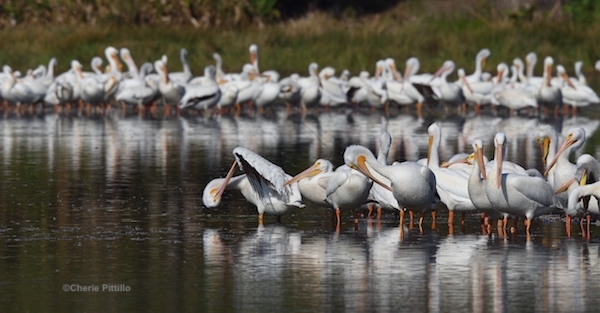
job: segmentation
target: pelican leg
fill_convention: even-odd
[[[454,212],[453,210],[449,210],[448,220],[448,224],[453,224],[454,216]]]
[[[505,226],[504,228],[505,223],[504,219],[498,219],[497,224],[497,229],[498,235],[500,238],[504,238],[506,235],[506,231]]]
[[[433,231],[436,227],[436,212],[434,209],[431,213],[432,219],[432,223],[431,228]]]
[[[586,217],[587,221],[587,239],[590,239],[591,237],[591,233],[590,229],[591,223],[591,215],[589,214],[588,213]]]
[[[402,208],[399,213],[400,214],[400,218],[399,222],[400,228],[402,231],[403,227],[405,211]]]
[[[409,228],[412,228],[414,224],[414,212],[409,210]]]
[[[503,230],[504,234],[506,234],[506,230],[508,223],[508,218],[506,215],[503,220]]]
[[[567,237],[571,237],[571,220],[572,220],[571,216],[567,215],[566,216],[566,233]]]
[[[382,209],[383,208],[379,207],[377,209],[377,220],[380,221],[381,219]]]
[[[358,223],[358,210],[355,209],[354,212],[354,224],[357,225]]]
[[[580,226],[582,237],[582,238],[586,238],[586,232],[584,226],[584,219],[583,216],[580,220]]]
[[[418,224],[420,228],[422,225],[422,221],[423,223],[424,215],[422,211],[419,215],[419,220]]]
[[[264,215],[263,213],[259,213],[258,217],[258,221],[259,225],[263,225],[264,221]]]
[[[340,225],[341,223],[341,210],[338,208],[334,209],[336,210],[336,217],[337,225]]]
[[[530,218],[526,218],[525,222],[526,230],[526,234],[529,235],[530,235],[531,221],[531,219]]]
[[[370,218],[373,210],[373,205],[374,204],[370,203],[368,205],[367,213],[367,217]]]
[[[513,232],[514,233],[516,233],[517,229],[518,217],[515,217],[515,218],[512,225],[510,230],[512,235]],[[527,226],[527,219],[525,222]],[[531,222],[531,220],[529,220],[529,225]]]

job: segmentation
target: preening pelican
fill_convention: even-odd
[[[238,189],[247,200],[256,206],[259,216],[259,222],[262,223],[264,214],[276,215],[280,220],[280,216],[285,214],[296,208],[300,208],[304,207],[301,194],[297,183],[283,185],[292,178],[290,175],[286,174],[282,168],[270,162],[261,156],[250,150],[242,147],[238,147],[233,150],[235,160],[227,175],[224,179],[216,179],[210,182],[205,188],[203,194],[203,202],[206,207],[214,207],[220,204],[222,193],[227,189]],[[246,174],[233,177],[236,165]]]
[[[575,85],[567,74],[563,66],[558,64],[557,69],[557,73],[560,78],[565,83],[560,90],[562,95],[563,103],[572,106],[572,112],[575,116],[578,107],[588,106],[593,103],[600,103],[600,99],[594,90],[586,85],[580,85],[582,84]]]
[[[447,76],[453,72],[455,68],[455,63],[450,60],[446,60],[443,65],[434,75],[434,77],[440,77],[439,84],[437,87],[439,91],[439,101],[454,105],[461,105],[465,103],[465,98],[461,87],[457,83],[447,81]]]
[[[506,173],[502,174],[502,163],[505,153],[506,136],[502,132],[498,132],[494,138],[495,154],[493,169],[487,177],[485,186],[486,194],[493,207],[501,211],[517,217],[525,217],[526,234],[530,234],[531,220],[540,215],[552,212],[556,206],[554,194],[552,187],[542,178],[516,174]]]
[[[391,190],[400,207],[400,221],[402,226],[404,219],[404,210],[407,209],[421,214],[432,210],[440,200],[436,192],[436,180],[434,175],[428,167],[420,165],[414,162],[403,162],[396,165],[387,166],[379,163],[371,151],[363,146],[355,145],[347,146],[344,156],[344,162],[352,168],[356,169],[384,187]],[[389,181],[391,185],[387,186],[383,181]],[[422,223],[422,215],[419,222]]]
[[[333,165],[329,160],[321,159],[317,159],[313,165],[295,176],[286,182],[284,185],[292,184],[297,182],[300,191],[303,197],[316,204],[322,206],[328,207],[331,205],[325,200],[327,196],[326,191],[328,182],[330,177],[333,173]]]

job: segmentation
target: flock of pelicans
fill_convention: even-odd
[[[71,69],[59,75],[54,75],[55,59],[51,60],[47,68],[43,65],[22,75],[5,65],[0,76],[0,94],[6,105],[12,104],[20,108],[22,104],[46,104],[69,108],[75,105],[104,108],[115,102],[137,108],[153,108],[160,102],[170,111],[171,106],[180,109],[210,110],[219,113],[224,113],[234,108],[239,112],[242,105],[260,110],[279,101],[298,106],[305,111],[309,108],[332,107],[350,104],[388,109],[390,105],[415,106],[419,114],[424,103],[440,102],[466,109],[466,105],[472,105],[477,110],[486,105],[497,105],[506,107],[513,111],[530,108],[558,111],[562,107],[571,106],[574,114],[577,108],[600,102],[594,90],[589,87],[581,70],[582,62],[575,63],[575,76],[570,78],[561,64],[556,66],[557,76],[552,76],[554,60],[550,57],[545,57],[542,77],[534,76],[534,69],[537,59],[535,53],[528,54],[525,62],[516,57],[511,66],[500,62],[494,76],[482,70],[491,52],[483,48],[476,56],[474,73],[467,75],[463,69],[457,69],[458,81],[452,82],[446,78],[456,69],[454,61],[446,61],[435,74],[419,73],[419,60],[413,57],[407,60],[405,72],[401,76],[392,58],[377,61],[373,77],[367,70],[352,78],[346,69],[337,78],[333,67],[325,67],[319,71],[318,65],[312,62],[308,67],[309,76],[291,75],[280,80],[279,73],[275,71],[260,71],[258,64],[258,46],[250,45],[250,62],[244,65],[241,73],[223,73],[221,58],[216,52],[213,56],[217,64],[205,66],[203,76],[194,77],[189,66],[186,49],[181,50],[182,72],[169,71],[168,60],[164,55],[152,64],[148,62],[138,67],[128,49],[105,48],[105,54],[108,64],[104,69],[102,57],[94,57],[91,61],[92,72],[84,72],[82,64],[76,60],[71,61]],[[600,72],[600,60],[595,66]],[[126,64],[127,71],[123,70],[122,62]]]
[[[405,211],[420,214],[419,226],[422,222],[424,213],[431,212],[435,224],[435,211],[440,201],[449,209],[448,224],[452,226],[455,212],[462,213],[463,224],[466,213],[481,212],[485,231],[491,232],[493,218],[498,220],[497,227],[499,233],[506,235],[508,218],[514,220],[510,232],[516,231],[516,223],[520,217],[525,220],[526,234],[530,234],[531,220],[539,216],[549,214],[565,215],[567,236],[571,236],[571,218],[579,217],[583,236],[590,236],[590,219],[600,215],[598,201],[589,196],[600,197],[600,162],[588,154],[580,155],[575,165],[569,161],[569,156],[584,144],[586,137],[585,131],[580,127],[571,128],[561,144],[555,131],[550,125],[540,125],[536,130],[536,138],[541,147],[545,166],[544,174],[535,169],[525,169],[520,165],[505,159],[507,137],[502,131],[495,135],[493,160],[489,161],[483,154],[483,141],[479,137],[472,142],[473,154],[457,154],[445,162],[440,163],[438,150],[441,142],[441,129],[437,122],[428,127],[429,144],[427,158],[416,162],[408,161],[385,164],[393,137],[387,132],[383,132],[380,137],[381,145],[377,157],[367,147],[352,144],[346,148],[343,156],[344,164],[335,169],[330,160],[318,159],[312,166],[293,177],[281,168],[248,149],[239,146],[233,150],[235,160],[225,178],[215,178],[207,184],[203,193],[203,203],[207,208],[219,206],[225,190],[239,190],[246,199],[257,207],[260,224],[265,213],[280,216],[302,207],[304,199],[335,210],[339,230],[341,210],[354,210],[356,223],[357,210],[366,205],[399,212],[401,229],[403,230]],[[233,176],[237,167],[243,171],[243,175]],[[583,220],[588,220],[586,229]]]

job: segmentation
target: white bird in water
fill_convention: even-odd
[[[247,200],[256,206],[259,216],[259,223],[262,223],[265,214],[276,215],[279,221],[281,216],[296,208],[303,208],[302,196],[298,187],[297,183],[285,185],[292,177],[286,173],[282,168],[272,163],[249,149],[241,147],[238,147],[233,150],[235,160],[226,177],[212,180],[205,188],[203,194],[203,202],[206,207],[215,207],[219,205],[223,192],[227,189],[238,189]],[[246,174],[233,177],[236,165]]]
[[[330,176],[333,174],[333,165],[329,160],[321,159],[317,159],[313,165],[308,168],[287,181],[284,185],[292,184],[297,182],[300,191],[303,197],[316,204],[321,206],[330,207],[329,203],[325,200],[327,196],[326,191]]]
[[[526,232],[529,236],[532,219],[540,215],[552,212],[556,206],[556,203],[552,187],[542,178],[509,173],[502,173],[502,167],[505,151],[506,136],[501,132],[496,134],[494,139],[495,151],[494,165],[492,171],[487,175],[485,188],[487,196],[494,208],[514,216],[525,218]]]
[[[392,191],[394,196],[398,202],[400,209],[400,214],[401,230],[404,219],[404,210],[409,210],[421,214],[419,224],[422,225],[423,213],[430,211],[438,204],[439,198],[436,192],[436,180],[434,175],[428,167],[420,165],[414,162],[403,162],[396,165],[387,166],[379,163],[371,151],[363,146],[355,145],[347,146],[344,156],[344,162],[349,166],[360,171],[375,182]],[[387,186],[383,181],[389,181],[391,185]],[[433,210],[432,215],[435,225],[435,215]]]

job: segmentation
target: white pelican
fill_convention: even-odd
[[[481,82],[482,80],[481,76],[482,76],[483,67],[484,67],[487,59],[491,54],[490,50],[486,48],[484,48],[479,51],[476,56],[475,65],[475,72],[470,75],[466,76],[466,80],[470,83]]]
[[[127,66],[128,70],[128,78],[138,78],[140,74],[139,70],[128,48],[121,48],[119,52],[120,56],[123,61]]]
[[[341,222],[341,210],[357,210],[360,206],[368,201],[369,192],[373,183],[368,177],[359,171],[346,165],[341,165],[329,177],[326,190],[326,200],[335,211],[337,220],[337,225],[339,226]],[[355,218],[355,223],[357,222]]]
[[[449,211],[448,224],[452,224],[454,219],[454,210],[458,211],[462,213],[461,223],[464,225],[465,213],[475,211],[476,209],[469,196],[468,185],[468,174],[463,171],[446,168],[441,168],[439,162],[439,148],[441,140],[441,129],[437,123],[433,123],[428,128],[429,141],[428,150],[428,156],[427,165],[435,175],[436,189],[441,201],[446,205]]]
[[[127,104],[140,106],[150,104],[156,97],[159,85],[155,89],[148,85],[145,79],[145,76],[152,71],[153,66],[149,63],[143,64],[136,77],[126,79],[121,82],[120,86],[124,86],[115,94],[115,99],[118,101],[122,101]]]
[[[206,207],[215,207],[219,205],[223,192],[227,189],[238,189],[246,199],[257,207],[259,221],[262,225],[264,214],[276,215],[280,220],[280,216],[290,212],[293,208],[301,208],[305,206],[302,203],[302,196],[296,183],[284,185],[286,181],[290,180],[292,177],[284,172],[282,168],[270,162],[261,156],[250,150],[242,147],[238,147],[233,150],[235,160],[227,175],[224,179],[215,179],[206,186],[203,193],[203,202]],[[232,177],[235,170],[236,164],[246,174]]]
[[[551,85],[552,75],[552,68],[554,63],[552,57],[549,56],[545,58],[544,63],[543,81],[538,91],[537,98],[539,105],[547,109],[553,109],[555,116],[558,112],[558,110],[563,104],[561,89],[555,86]]]
[[[460,68],[457,72],[459,77],[459,80],[462,84],[462,91],[464,95],[466,103],[474,106],[476,113],[479,113],[482,105],[487,105],[492,103],[492,92],[495,86],[494,82],[488,81],[478,81],[470,83],[466,78],[464,69]]]
[[[562,144],[548,164],[544,174],[548,179],[548,181],[554,190],[559,188],[574,177],[576,170],[576,165],[570,162],[569,158],[572,153],[580,148],[584,145],[586,136],[584,128],[576,127],[569,130],[567,135]],[[566,208],[568,200],[568,193],[560,193],[556,196],[560,204],[561,208]],[[577,184],[574,182],[567,188],[570,189],[575,188]]]
[[[564,67],[561,65],[557,65],[557,72],[558,76],[562,79],[565,84],[560,90],[562,95],[563,103],[572,106],[572,112],[575,116],[578,107],[588,106],[593,103],[600,103],[600,99],[594,90],[586,85],[580,85],[582,84],[575,85],[567,74]]]
[[[536,86],[540,86],[541,85],[543,81],[543,77],[535,76],[534,75],[534,69],[537,62],[537,55],[533,52],[531,52],[527,54],[526,59],[526,74],[527,82],[532,85]]]
[[[447,76],[453,72],[455,68],[455,63],[450,60],[446,60],[443,65],[434,75],[434,77],[440,77],[439,83],[440,84],[436,86],[439,91],[438,97],[439,101],[454,105],[463,105],[465,102],[465,98],[461,87],[455,83],[447,81]]]
[[[327,196],[326,191],[329,179],[333,172],[333,165],[329,160],[323,159],[317,159],[313,165],[295,176],[286,182],[284,185],[288,185],[297,182],[300,191],[303,197],[320,206],[330,207],[330,204],[325,200]]]
[[[301,97],[301,88],[298,82],[299,78],[299,74],[293,74],[289,76],[284,78],[280,82],[280,89],[279,96],[285,101],[288,106],[292,104],[296,105],[300,103]]]
[[[487,177],[485,187],[486,194],[493,207],[501,211],[517,217],[525,217],[526,232],[529,236],[532,219],[540,215],[552,212],[556,205],[553,189],[544,179],[537,177],[508,173],[502,173],[502,167],[505,151],[506,138],[503,132],[498,132],[494,138],[495,154],[493,169]]]
[[[181,84],[175,82],[170,79],[169,74],[168,67],[166,63],[161,60],[156,60],[154,65],[156,72],[160,75],[159,88],[160,94],[161,94],[166,105],[178,105],[185,92],[185,87]]]
[[[249,48],[250,58],[250,63],[253,67],[255,71],[256,74],[261,76],[262,77],[266,78],[266,81],[271,82],[278,82],[279,80],[279,73],[273,70],[270,70],[262,72],[259,70],[258,61],[258,47],[256,44],[252,44]]]
[[[414,162],[403,162],[396,165],[387,166],[379,163],[370,150],[362,146],[354,145],[347,147],[344,156],[344,162],[352,168],[356,169],[387,189],[391,188],[394,196],[398,202],[400,209],[400,220],[402,228],[404,218],[404,209],[422,214],[418,224],[422,225],[423,213],[430,211],[436,206],[439,201],[439,197],[436,193],[436,180],[435,176],[428,167],[420,165]],[[389,188],[383,181],[390,181]],[[433,217],[435,222],[435,214],[432,212]]]
[[[575,71],[576,81],[577,81],[579,85],[587,86],[587,80],[582,70],[583,65],[583,61],[576,61],[574,65]]]
[[[23,104],[30,104],[36,102],[36,96],[32,90],[27,85],[17,81],[12,70],[9,65],[3,65],[3,71],[7,78],[9,79],[5,79],[1,87],[1,93],[3,98],[7,101],[18,105]]]
[[[389,190],[377,183],[372,185],[369,195],[369,199],[376,201],[376,204],[378,208],[377,213],[377,217],[380,218],[381,214],[381,209],[392,210],[400,210],[398,203],[390,189]],[[388,165],[387,160],[388,156],[391,146],[392,142],[392,138],[389,132],[383,131],[380,135],[380,146],[378,151],[377,160],[379,162],[383,165]],[[371,207],[369,207],[370,212]]]
[[[210,65],[205,68],[205,77],[209,78],[205,83],[195,84],[190,83],[185,85],[185,92],[179,103],[180,109],[191,108],[205,110],[212,107],[217,104],[221,96],[221,92],[215,77],[215,65]]]
[[[569,189],[567,207],[565,208],[566,218],[566,225],[567,235],[570,236],[570,226],[572,217],[581,217],[585,216],[588,222],[588,230],[589,232],[590,215],[600,216],[600,209],[597,202],[598,196],[595,200],[585,199],[587,196],[592,195],[598,187],[598,182],[600,178],[600,163],[592,156],[588,154],[583,154],[577,159],[575,175],[572,179],[565,183],[554,193],[559,194]],[[571,188],[574,182],[576,186]],[[583,199],[585,201],[579,201]]]
[[[348,101],[347,97],[342,88],[339,84],[334,81],[329,79],[331,77],[335,74],[335,70],[331,67],[326,67],[321,70],[319,74],[319,78],[321,86],[321,93],[320,104],[326,107],[335,107],[347,103]]]
[[[318,104],[321,97],[321,89],[320,80],[318,76],[318,64],[314,62],[309,64],[308,69],[309,76],[301,78],[298,82],[301,88],[301,104],[304,110],[308,107],[313,107]]]
[[[179,72],[169,72],[169,79],[174,82],[179,83],[185,83],[189,82],[192,78],[193,76],[189,65],[188,58],[188,53],[186,49],[185,48],[181,48],[180,53],[180,59],[182,64],[183,70]],[[166,55],[165,58],[166,60]]]

